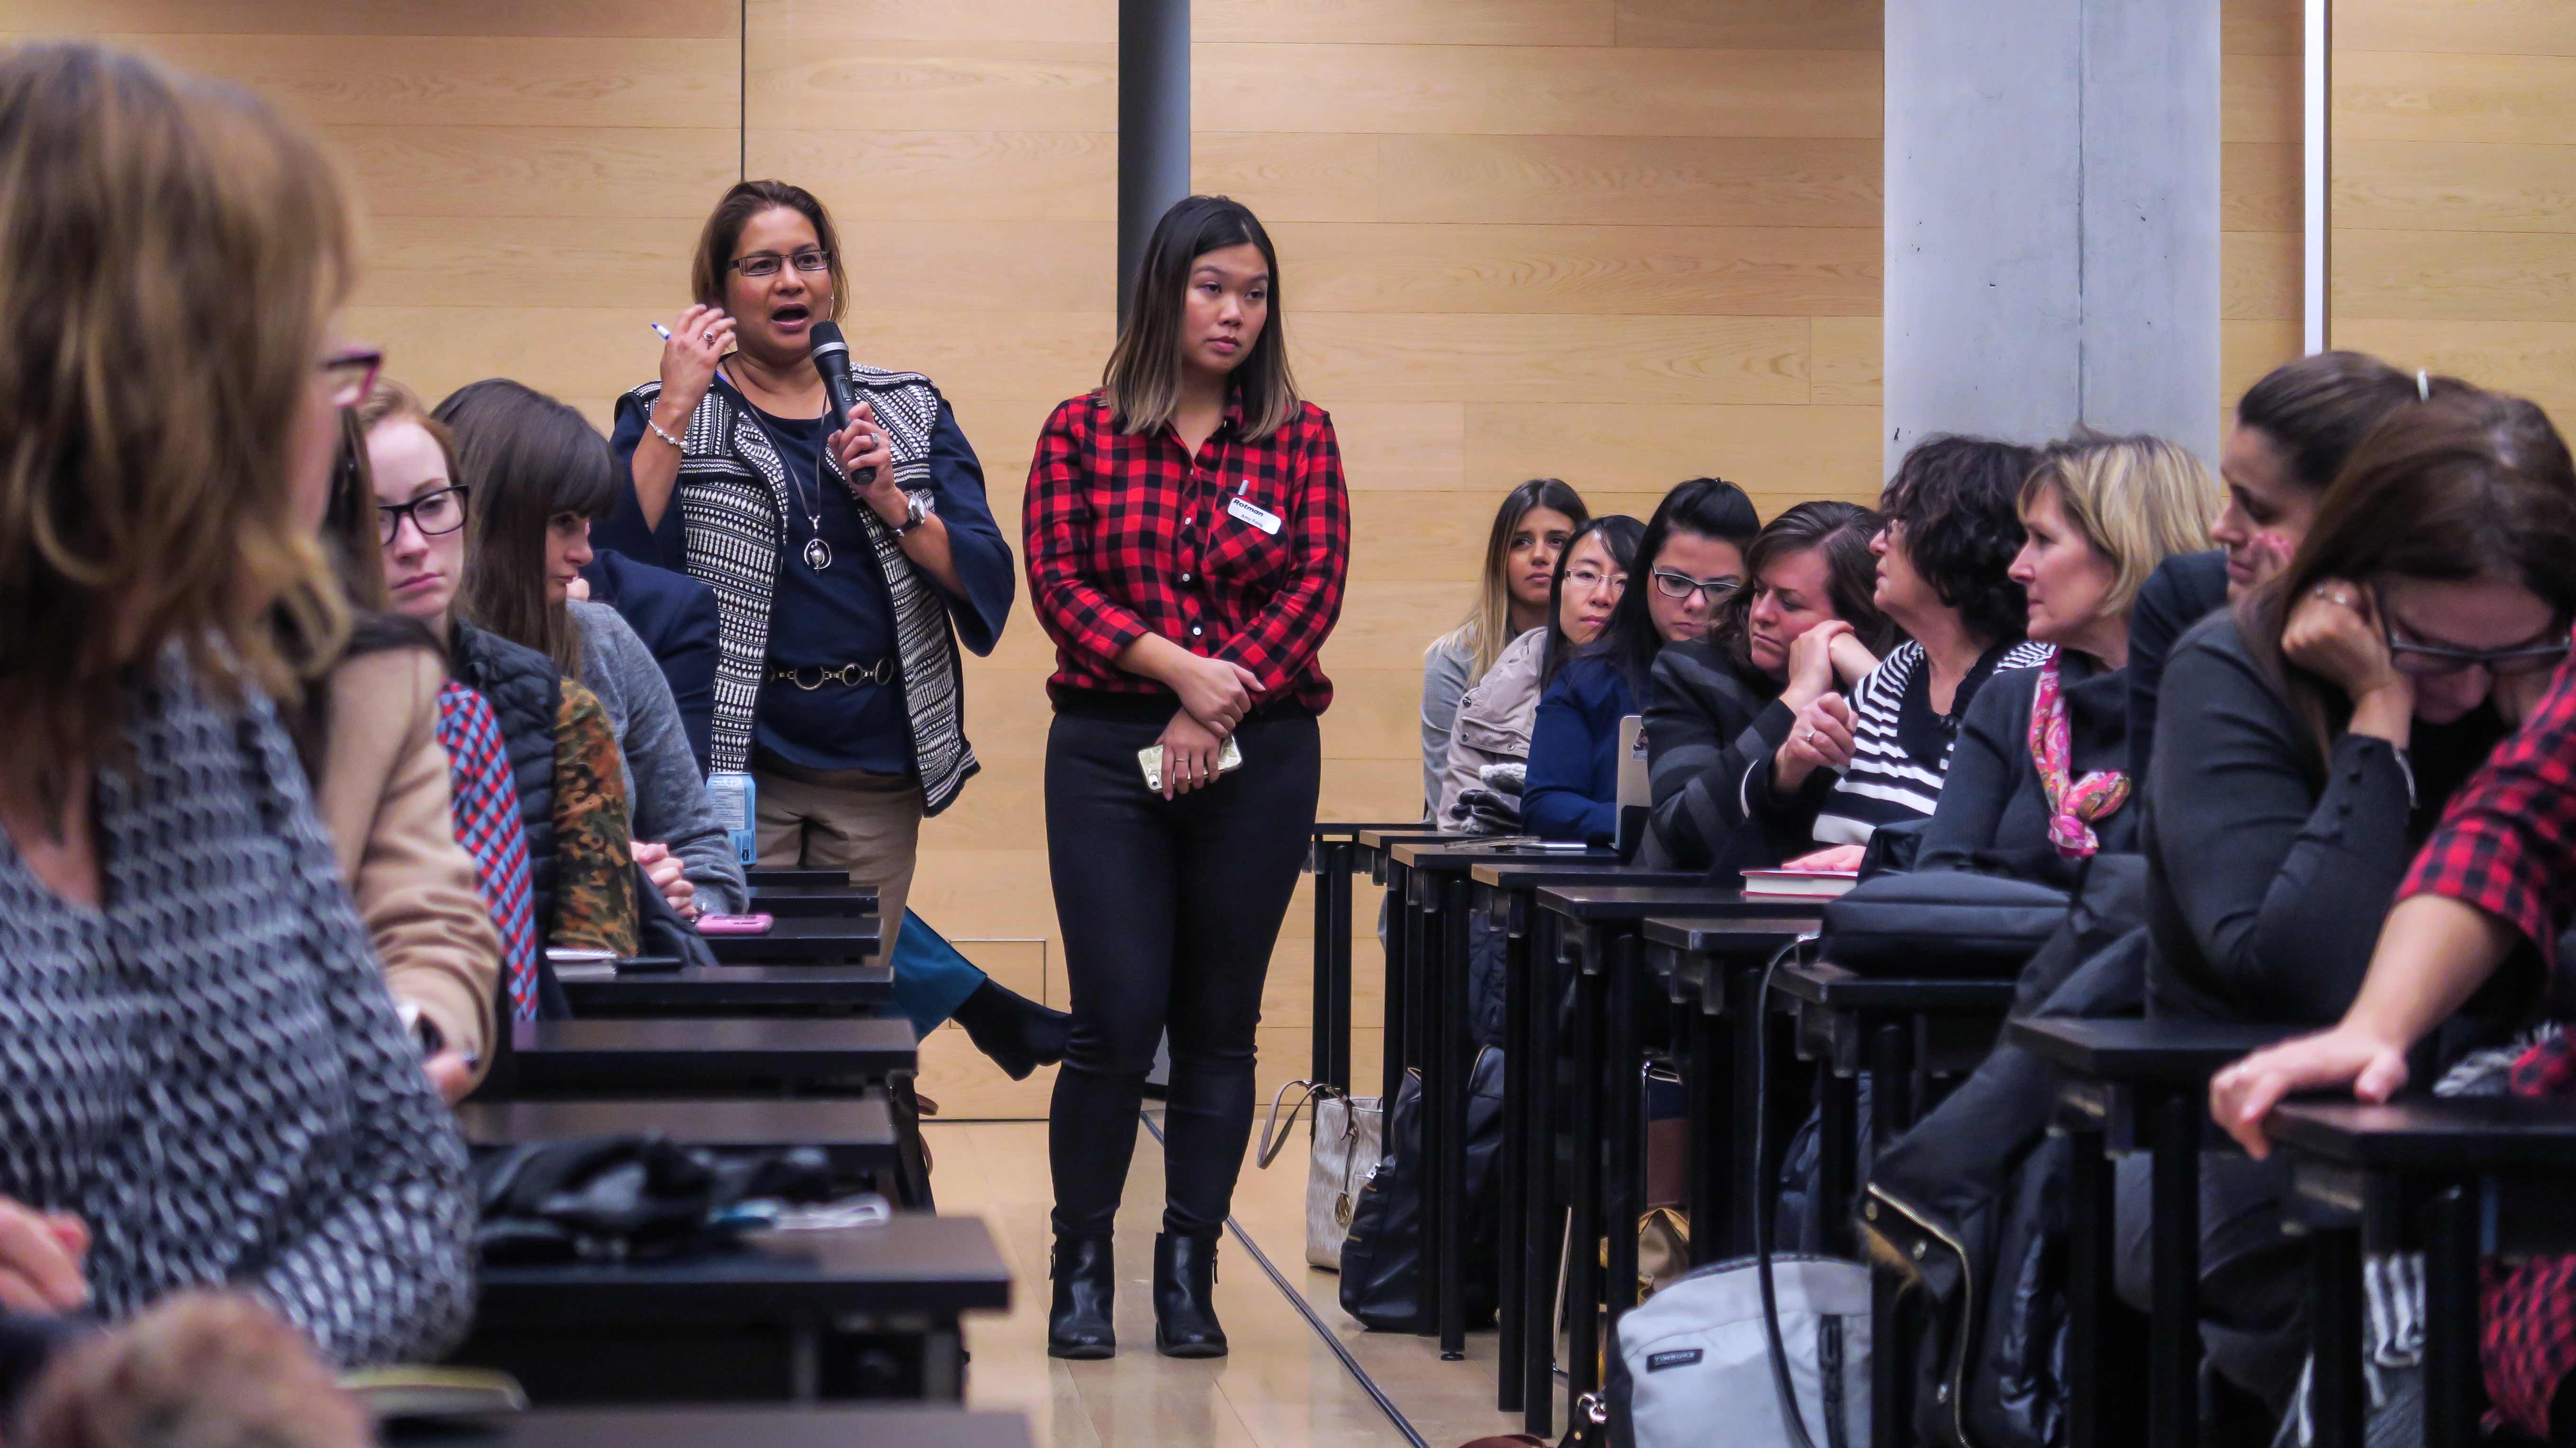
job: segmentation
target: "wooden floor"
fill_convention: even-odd
[[[926,1126],[940,1211],[981,1215],[990,1223],[1016,1273],[1015,1309],[1005,1318],[969,1319],[969,1404],[1024,1412],[1039,1444],[1060,1448],[1401,1448],[1408,1441],[1307,1319],[1231,1235],[1220,1248],[1217,1304],[1233,1350],[1227,1360],[1184,1362],[1162,1358],[1151,1349],[1150,1258],[1161,1206],[1162,1157],[1158,1140],[1143,1122],[1119,1224],[1118,1357],[1102,1362],[1066,1363],[1044,1356],[1050,1192],[1044,1122],[933,1122]],[[1430,1339],[1363,1333],[1338,1309],[1334,1275],[1305,1268],[1302,1235],[1303,1129],[1269,1172],[1255,1170],[1247,1158],[1234,1219],[1432,1448],[1451,1448],[1478,1436],[1516,1431],[1518,1420],[1493,1408],[1493,1332],[1470,1335],[1466,1362],[1442,1363]]]

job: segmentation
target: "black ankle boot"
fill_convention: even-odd
[[[1057,1237],[1052,1257],[1053,1294],[1048,1327],[1048,1356],[1079,1361],[1113,1357],[1116,1345],[1112,1314],[1116,1278],[1111,1239],[1070,1239]]]
[[[1156,1348],[1163,1355],[1176,1358],[1205,1358],[1226,1356],[1228,1350],[1226,1336],[1213,1311],[1216,1240],[1158,1233],[1155,1240],[1153,1302],[1156,1318]]]
[[[1068,1049],[1070,1016],[1020,996],[988,977],[953,1013],[976,1046],[1014,1080],[1026,1079],[1038,1066],[1060,1062]]]

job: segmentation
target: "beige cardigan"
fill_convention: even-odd
[[[328,679],[329,738],[315,803],[395,999],[414,1003],[452,1047],[473,1055],[477,1081],[489,1062],[500,962],[500,940],[476,885],[473,862],[453,834],[447,757],[436,736],[437,702],[444,673],[426,650],[392,649],[347,660]]]
[[[1481,787],[1480,770],[1488,764],[1526,762],[1540,693],[1539,680],[1547,631],[1544,626],[1526,631],[1507,646],[1486,675],[1471,686],[1459,701],[1431,818],[1439,830],[1470,830],[1472,816],[1457,802],[1465,792]]]

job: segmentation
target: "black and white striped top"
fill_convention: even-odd
[[[1815,821],[1813,839],[1824,845],[1866,843],[1879,826],[1931,817],[1937,804],[1958,728],[1976,689],[1997,670],[2036,667],[2050,655],[2050,645],[2026,641],[2008,647],[1990,668],[1982,666],[1963,683],[1946,718],[1932,713],[1928,700],[1929,672],[1921,645],[1908,641],[1890,654],[1850,690],[1849,699],[1855,715],[1854,757],[1823,802]]]

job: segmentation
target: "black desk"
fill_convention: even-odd
[[[457,1123],[469,1147],[482,1152],[603,1135],[658,1134],[684,1146],[765,1151],[811,1146],[824,1152],[839,1177],[869,1177],[896,1166],[898,1137],[887,1102],[879,1095],[850,1099],[742,1100],[532,1100],[462,1103],[456,1109]]]
[[[1597,1337],[1591,1303],[1604,1303],[1611,1331],[1636,1301],[1637,1240],[1633,1224],[1641,1214],[1643,1198],[1643,1127],[1634,1072],[1642,1059],[1636,992],[1645,973],[1639,934],[1646,918],[1776,919],[1793,914],[1797,902],[1749,901],[1739,892],[1714,889],[1703,879],[1688,885],[1644,885],[1618,875],[1593,882],[1541,885],[1534,892],[1539,910],[1562,918],[1562,936],[1576,963],[1571,1020],[1573,1084],[1566,1120],[1575,1132],[1574,1175],[1568,1193],[1575,1245],[1566,1280],[1574,1314],[1569,1390],[1576,1396],[1597,1389]],[[1606,1266],[1589,1248],[1609,1223]],[[1583,1145],[1593,1130],[1603,1132],[1607,1158]]]
[[[897,1018],[558,1020],[514,1024],[512,1046],[522,1096],[646,1092],[686,1087],[700,1091],[762,1085],[779,1094],[795,1094],[800,1087],[864,1078],[879,1079],[916,1068],[916,1046],[909,1022]]]
[[[835,888],[850,888],[853,882],[846,871],[826,869],[774,868],[753,867],[745,870],[747,886],[755,892],[770,888],[826,887]]]
[[[848,1011],[874,1006],[892,999],[892,970],[888,965],[874,964],[851,966],[724,966],[626,974],[608,978],[566,978],[561,982],[573,1010],[582,1018],[650,1014],[702,1017],[798,1011]]]
[[[980,1219],[901,1213],[884,1225],[825,1232],[763,1234],[737,1251],[676,1263],[550,1265],[484,1268],[473,1330],[454,1361],[511,1372],[539,1405],[895,1397],[956,1401],[963,1397],[963,1363],[959,1319],[966,1311],[1007,1309],[1011,1298],[1010,1272]]]
[[[924,1448],[1029,1448],[1031,1439],[1025,1419],[1018,1413],[890,1404],[860,1408],[785,1408],[773,1407],[533,1410],[524,1413],[391,1426],[382,1441],[390,1448]]]
[[[821,964],[863,964],[876,955],[880,939],[879,922],[872,917],[779,918],[768,932],[754,935],[703,934],[718,963],[730,965]]]
[[[2106,1346],[2113,1316],[2114,1186],[2109,1155],[2145,1150],[2152,1154],[2151,1325],[2146,1382],[2148,1441],[2160,1448],[2193,1444],[2198,1426],[2199,1154],[2216,1134],[2206,1115],[2208,1077],[2243,1055],[2290,1033],[2285,1027],[2181,1020],[2044,1018],[2012,1021],[2006,1038],[2059,1068],[2058,1124],[2071,1137],[2069,1312],[2070,1437],[2076,1448],[2103,1442],[2112,1426],[2137,1421],[2127,1375],[2109,1369]]]
[[[1359,832],[1409,827],[1398,822],[1318,822],[1311,827],[1308,869],[1315,876],[1313,946],[1314,969],[1311,1079],[1350,1090],[1350,1064],[1352,933],[1354,925],[1352,875],[1365,866],[1356,849]]]
[[[2377,1250],[2421,1249],[2425,1254],[2424,1442],[2437,1448],[2478,1443],[2482,1407],[2480,1263],[2488,1255],[2563,1254],[2576,1249],[2576,1228],[2564,1206],[2576,1176],[2576,1103],[2564,1099],[2415,1097],[2383,1106],[2323,1101],[2286,1103],[2269,1117],[2268,1132],[2292,1162],[2289,1219],[2310,1235],[2316,1363],[2311,1408],[2319,1448],[2359,1448],[2366,1420],[2361,1263],[2365,1244]]]
[[[880,897],[876,886],[841,885],[795,885],[754,888],[751,911],[770,914],[779,919],[804,918],[852,919],[879,916]]]

